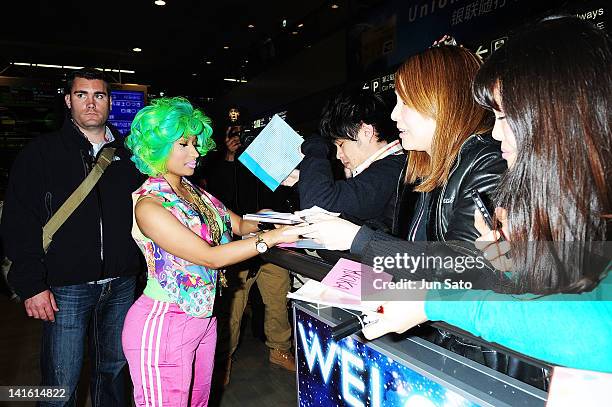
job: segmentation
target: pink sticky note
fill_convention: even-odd
[[[327,286],[338,290],[357,298],[361,298],[361,286],[362,279],[366,276],[371,279],[371,275],[375,274],[385,281],[391,281],[391,276],[385,273],[382,275],[375,273],[372,267],[347,259],[341,258],[328,273],[321,283]]]

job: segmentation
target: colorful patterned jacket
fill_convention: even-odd
[[[132,231],[132,236],[143,253],[147,263],[148,277],[157,281],[172,302],[176,303],[184,312],[195,317],[202,318],[211,317],[213,308],[217,281],[217,270],[194,264],[165,251],[154,242],[142,234],[134,219]],[[157,178],[150,177],[133,195],[134,206],[141,197],[150,196],[162,201],[163,207],[170,211],[180,222],[212,246],[217,245],[212,240],[208,225],[209,220],[199,215],[186,201],[176,195],[168,183],[163,177]],[[221,245],[232,241],[230,215],[225,206],[211,195],[190,183],[200,193],[203,200],[212,210],[215,214],[215,221],[219,224],[221,232]]]

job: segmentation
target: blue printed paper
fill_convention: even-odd
[[[303,141],[302,137],[297,133],[281,118],[275,114],[270,122],[239,157],[238,160],[244,165],[271,190],[275,191],[282,181],[286,179],[292,171],[301,161],[300,147]]]

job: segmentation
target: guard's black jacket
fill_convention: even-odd
[[[29,298],[53,286],[73,285],[106,278],[138,274],[140,267],[140,251],[131,237],[132,219],[132,206],[131,193],[137,189],[144,179],[130,159],[130,152],[124,148],[122,138],[115,136],[115,141],[106,145],[116,147],[115,159],[108,167],[96,186],[81,204],[56,233],[46,255],[42,248],[42,229],[44,225],[85,178],[95,162],[92,145],[70,119],[66,119],[62,128],[57,132],[37,137],[20,152],[11,170],[2,220],[2,233],[7,255],[13,262],[9,275],[9,282],[23,299]]]

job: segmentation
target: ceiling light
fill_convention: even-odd
[[[132,51],[136,52],[140,52],[143,50],[140,48],[136,47],[132,49],[134,50]]]
[[[296,26],[299,28],[300,28],[304,26],[304,25],[305,24],[301,23]]]
[[[249,62],[248,60],[243,61],[245,62],[245,64]]]
[[[52,64],[38,64],[32,63],[16,62],[12,62],[11,64],[19,66],[23,66],[40,67],[44,68],[71,69],[81,69],[84,67],[80,66],[74,66],[64,65],[64,66]]]
[[[253,29],[251,28],[255,28],[256,27],[252,24],[250,24],[249,23],[248,28]]]
[[[336,4],[332,4],[331,7],[333,9],[338,9],[339,7],[340,6]]]
[[[197,73],[192,73],[192,76],[197,76]]]
[[[133,74],[136,72],[132,70],[117,69],[111,68],[94,68],[101,71],[108,71],[118,73],[126,73]]]
[[[222,79],[225,81],[232,82],[239,82],[246,83],[247,81],[248,80],[241,79],[227,78]]]
[[[211,63],[212,65],[212,61],[206,61],[206,64],[210,65]]]
[[[45,64],[37,64],[38,67],[51,68],[61,68],[63,67],[59,65]]]
[[[162,6],[166,5],[166,2],[163,0],[157,0],[153,3],[158,6]]]
[[[227,45],[223,47],[223,49],[228,50],[229,49],[229,45],[228,47]]]

